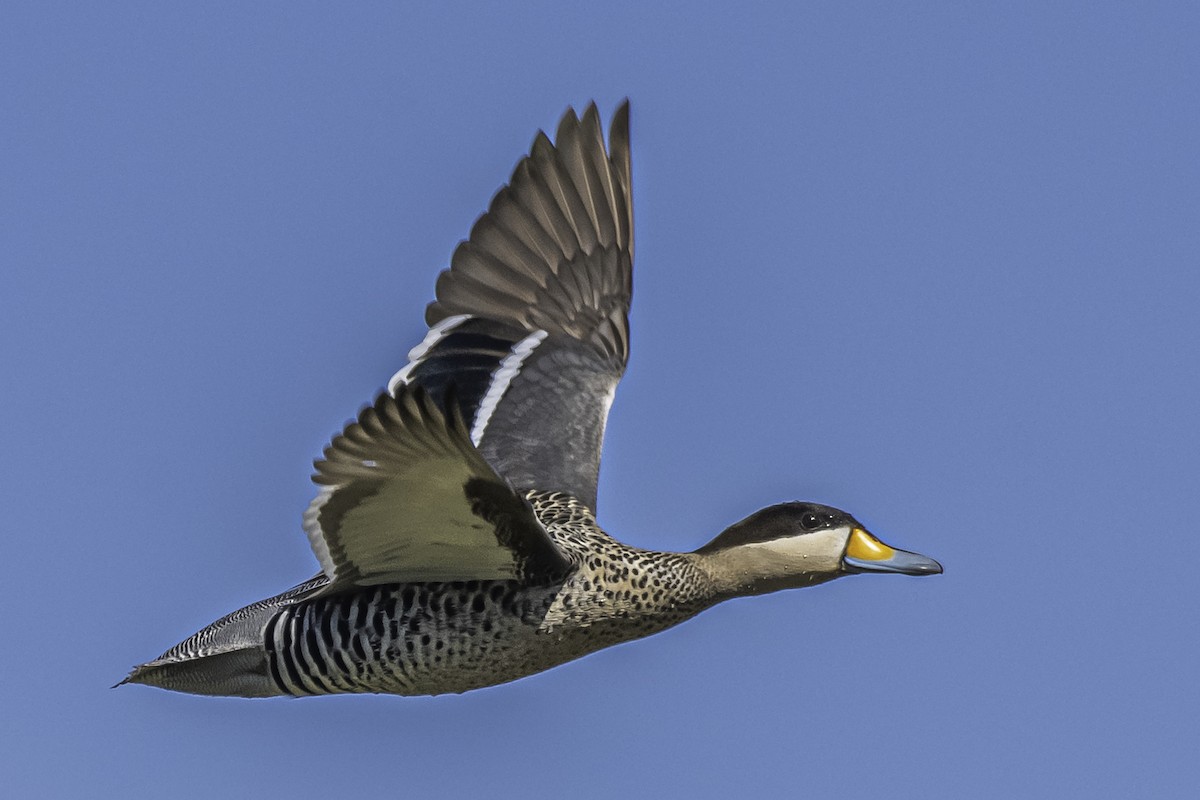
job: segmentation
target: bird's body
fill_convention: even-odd
[[[257,615],[263,646],[240,651],[246,659],[258,661],[253,669],[238,668],[234,682],[245,682],[247,672],[258,677],[253,686],[227,684],[204,659],[209,639],[203,631],[163,656],[167,664],[146,671],[159,686],[202,694],[299,695],[362,692],[419,695],[463,692],[527,676],[615,644],[646,636],[688,619],[717,600],[716,587],[697,567],[694,555],[641,550],[620,543],[598,528],[590,511],[568,495],[530,493],[529,498],[541,523],[575,566],[566,577],[530,585],[516,580],[480,580],[382,585],[315,599],[272,598],[264,602],[272,613]],[[306,596],[325,582],[318,577],[299,593]]]
[[[381,396],[334,440],[317,465],[318,495],[304,515],[304,526],[323,572],[303,585],[230,614],[132,672],[126,681],[199,694],[261,696],[368,692],[414,695],[462,692],[524,677],[612,645],[662,631],[729,597],[814,585],[853,572],[940,573],[935,561],[881,544],[847,513],[812,503],[785,503],[756,512],[693,553],[638,550],[607,536],[594,518],[595,488],[606,415],[628,357],[628,311],[631,292],[632,230],[627,105],[616,114],[607,150],[593,105],[581,120],[569,111],[553,144],[542,134],[441,277],[427,316],[430,332]]]

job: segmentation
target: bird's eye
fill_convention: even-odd
[[[809,531],[816,530],[821,524],[821,519],[815,514],[810,512],[802,515],[800,522],[802,529]]]

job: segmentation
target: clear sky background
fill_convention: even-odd
[[[8,3],[0,14],[0,459],[6,570],[1,586],[0,787],[8,797],[624,796],[1063,797],[1192,796],[1200,786],[1197,615],[1200,351],[1200,17],[1194,3],[897,4],[837,2],[737,6],[609,2],[571,11],[562,4],[370,3]],[[316,570],[299,519],[312,494],[309,463],[334,432],[383,386],[420,338],[435,276],[541,127],[596,98],[607,120],[622,97],[631,97],[637,243],[632,364],[611,411],[599,519],[617,537],[639,546],[690,550],[761,505],[798,498],[845,507],[886,541],[941,559],[946,574],[925,580],[868,576],[723,605],[676,629],[504,687],[442,698],[206,699],[111,683],[221,614],[307,578]]]

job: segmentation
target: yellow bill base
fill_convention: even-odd
[[[845,555],[858,560],[869,561],[883,561],[893,558],[896,553],[894,549],[880,541],[862,528],[855,528],[851,534]]]

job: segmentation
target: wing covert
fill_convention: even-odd
[[[423,388],[402,386],[395,396],[384,394],[335,437],[315,466],[314,482],[322,487],[304,515],[304,527],[329,584],[322,592],[386,583],[500,579],[543,581],[565,574],[570,565],[538,521],[527,501],[490,467],[467,438],[466,426],[456,407],[445,413]]]

